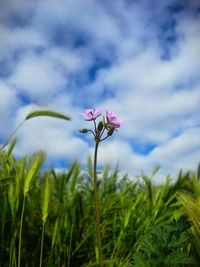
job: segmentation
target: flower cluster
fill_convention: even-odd
[[[87,109],[80,115],[83,115],[85,120],[88,121],[93,121],[94,125],[94,131],[86,128],[80,130],[81,133],[85,133],[90,132],[93,134],[95,141],[97,141],[99,142],[104,140],[113,134],[116,129],[121,127],[122,121],[117,118],[114,112],[112,112],[106,111],[106,115],[102,117],[104,118],[98,122],[98,125],[96,119],[103,114],[101,114],[101,109],[99,109],[99,108],[95,110],[91,109]]]

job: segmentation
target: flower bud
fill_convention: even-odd
[[[83,128],[78,131],[81,133],[87,133],[88,131],[88,129],[84,128]]]
[[[104,126],[103,122],[101,120],[98,124],[97,129],[100,133],[101,132]]]
[[[108,136],[112,136],[112,135],[114,132],[115,129],[116,128],[112,127],[108,130],[107,134]]]

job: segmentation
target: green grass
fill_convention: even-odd
[[[44,155],[41,151],[32,157],[25,156],[17,161],[12,153],[13,145],[6,151],[0,150],[0,266],[11,267],[22,266],[33,267],[38,266],[57,267],[99,266],[96,258],[97,248],[95,237],[95,215],[94,196],[92,184],[92,163],[88,158],[88,172],[83,172],[81,166],[78,162],[74,162],[66,173],[57,173],[52,170],[41,172],[42,164],[44,160]],[[112,267],[129,266],[143,267],[150,266],[199,266],[200,254],[200,244],[198,239],[200,232],[199,202],[200,192],[200,181],[199,170],[184,174],[180,172],[174,183],[168,176],[162,185],[156,185],[152,182],[152,178],[142,175],[140,179],[132,179],[127,175],[120,177],[117,168],[113,171],[106,165],[102,171],[101,176],[98,180],[99,199],[101,216],[100,222],[104,261],[104,266]]]

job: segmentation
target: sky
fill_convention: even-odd
[[[176,177],[180,168],[184,171],[196,169],[200,159],[200,15],[200,1],[196,0],[117,0],[113,1],[101,0],[0,0],[0,143],[3,143],[10,134],[29,112],[37,108],[52,109],[71,116],[72,122],[43,117],[26,121],[17,133],[18,139],[14,152],[17,157],[33,153],[41,149],[47,152],[46,166],[58,169],[66,168],[73,160],[79,160],[84,167],[88,155],[93,155],[94,143],[90,135],[83,136],[78,129],[92,126],[91,122],[85,122],[79,113],[88,108],[107,110],[115,112],[118,118],[123,120],[123,125],[112,137],[102,142],[99,151],[98,161],[100,168],[108,162],[113,169],[118,162],[120,170],[134,178],[143,170],[148,176],[158,164],[161,168],[154,179],[158,182],[164,181],[167,174]]]

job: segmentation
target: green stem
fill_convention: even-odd
[[[11,241],[9,253],[9,267],[12,267],[13,265],[14,251],[14,247],[15,241],[13,237],[12,236]]]
[[[100,267],[103,267],[103,256],[101,243],[100,226],[100,222],[99,217],[100,219],[99,202],[98,196],[97,179],[97,154],[98,150],[99,140],[96,140],[95,150],[94,155],[94,168],[93,175],[94,191],[95,201],[96,219],[96,230],[97,240],[99,261]]]
[[[17,131],[23,124],[25,121],[25,120],[19,124],[8,138],[5,142],[0,148],[0,150],[4,149],[8,144],[9,143],[11,139]]]
[[[40,257],[40,265],[38,266],[42,267],[42,263],[43,251],[44,235],[45,222],[43,223],[42,234],[41,244]]]
[[[72,248],[72,242],[73,228],[73,223],[72,223],[70,231],[70,237],[69,250],[68,255],[67,259],[68,257],[67,266],[69,267],[70,265],[71,258],[72,254],[71,256],[72,252],[71,254]]]
[[[19,239],[18,254],[18,267],[20,267],[21,253],[21,243],[22,239],[21,241],[22,235],[22,231],[23,221],[25,206],[25,197],[24,195],[23,204],[21,216],[20,226]]]

